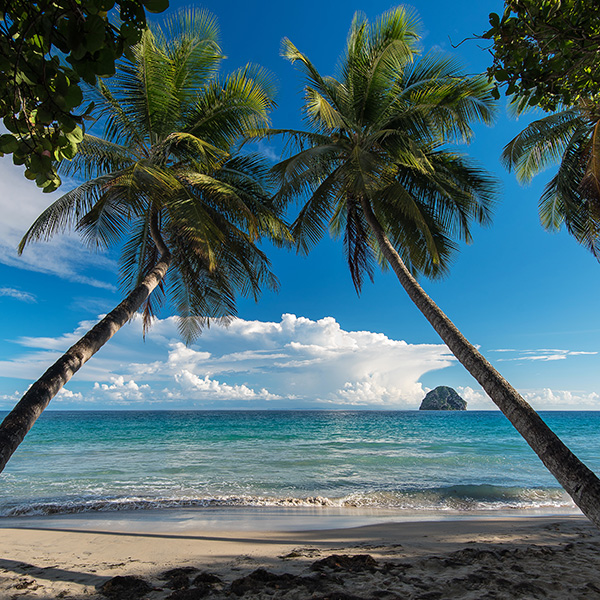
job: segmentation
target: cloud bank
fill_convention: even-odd
[[[123,328],[74,378],[52,404],[53,408],[212,409],[277,409],[336,408],[359,409],[417,409],[428,389],[420,381],[425,374],[455,365],[456,361],[444,344],[411,344],[371,331],[345,331],[332,316],[314,320],[285,313],[277,323],[237,319],[227,327],[215,325],[206,330],[195,345],[188,347],[181,343],[174,318],[158,319],[143,342],[140,317]],[[12,359],[0,361],[0,408],[11,408],[30,383],[36,379],[95,322],[86,320],[76,330],[57,337],[23,337],[13,341],[15,349]],[[600,396],[594,391],[545,389],[519,391],[535,409],[600,409]],[[467,402],[470,410],[492,410],[496,408],[480,387],[469,385],[455,388]],[[526,356],[580,356],[580,351],[534,350]],[[14,391],[16,378],[24,381],[21,388]],[[444,376],[435,377],[440,385],[444,384]]]
[[[78,389],[78,398],[63,396],[56,401],[65,405],[77,399],[83,407],[91,405],[121,406],[130,402],[132,407],[245,408],[373,407],[386,408],[417,408],[426,391],[419,380],[425,373],[450,366],[455,361],[444,344],[408,344],[404,341],[390,339],[384,334],[365,331],[344,331],[332,316],[317,321],[285,313],[279,322],[265,322],[236,319],[228,327],[214,326],[204,332],[197,344],[189,348],[179,342],[174,318],[158,320],[143,344],[139,317],[122,330],[86,365],[69,386]],[[8,361],[0,361],[0,376],[34,380],[93,323],[85,322],[75,331],[56,338],[20,338],[14,342],[23,348],[21,354]],[[85,381],[88,389],[80,389]]]

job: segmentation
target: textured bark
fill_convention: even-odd
[[[143,303],[165,276],[171,261],[171,255],[161,238],[154,218],[151,228],[154,240],[161,254],[158,263],[144,279],[120,304],[108,314],[77,342],[36,381],[0,425],[0,473],[4,470],[6,464],[35,422],[56,394],[89,359],[124,325],[131,320]]]
[[[389,240],[367,201],[363,199],[361,203],[365,216],[387,261],[391,266],[408,295],[456,357],[476,380],[517,430],[581,510],[600,529],[600,479],[574,455],[520,395],[461,333],[451,321],[424,291],[411,274]]]

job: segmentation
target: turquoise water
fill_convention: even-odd
[[[233,411],[147,412],[122,411],[116,412],[48,412],[43,414],[1,475],[0,517],[202,506],[365,507],[402,511],[437,510],[470,511],[516,509],[549,510],[573,505],[523,440],[500,413],[471,411],[450,413],[346,411]],[[541,416],[591,469],[600,472],[600,412],[545,412]]]

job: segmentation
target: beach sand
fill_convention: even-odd
[[[26,526],[5,521],[0,531],[2,553],[0,560],[0,599],[66,599],[135,598],[184,600],[234,598],[262,598],[338,600],[377,599],[429,600],[464,599],[600,599],[600,532],[581,516],[554,517],[500,518],[382,523],[346,528],[292,531],[219,530],[213,527],[201,530],[190,528],[174,533],[144,530],[130,531],[108,526],[101,520],[38,519],[28,521]]]

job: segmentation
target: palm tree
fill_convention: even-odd
[[[281,202],[309,195],[291,229],[302,251],[308,251],[329,228],[335,236],[343,235],[345,251],[355,287],[359,291],[366,275],[371,278],[376,261],[392,268],[405,290],[460,362],[466,367],[583,511],[596,525],[600,526],[600,480],[574,456],[524,400],[461,333],[416,281],[415,275],[438,277],[446,273],[456,245],[452,237],[469,242],[471,223],[489,223],[495,190],[494,181],[448,144],[470,139],[472,121],[491,122],[494,108],[489,88],[483,76],[466,77],[453,59],[427,54],[417,60],[417,24],[414,16],[401,7],[385,13],[375,24],[369,24],[364,16],[355,15],[337,77],[322,77],[312,63],[287,38],[283,44],[283,55],[300,67],[306,78],[304,114],[309,130],[267,130],[264,135],[283,135],[298,151],[275,167]]]
[[[265,236],[277,243],[286,243],[290,234],[279,217],[280,211],[268,190],[268,169],[258,157],[233,155],[234,145],[247,129],[268,125],[268,111],[273,105],[272,90],[265,72],[249,66],[223,78],[217,75],[222,56],[217,41],[218,28],[213,17],[201,11],[185,11],[170,19],[163,28],[145,32],[130,61],[123,62],[117,74],[89,91],[105,136],[86,135],[72,163],[60,165],[64,174],[80,174],[88,181],[59,198],[40,215],[21,241],[20,250],[33,240],[44,239],[73,226],[90,245],[104,247],[121,241],[121,282],[126,298],[59,359],[30,389],[0,426],[0,471],[54,395],[141,307],[146,329],[159,306],[167,299],[179,318],[180,330],[187,343],[193,340],[210,319],[230,319],[235,313],[235,297],[239,293],[257,298],[262,287],[278,287],[267,258],[254,242]]]
[[[502,160],[509,170],[514,170],[520,182],[526,182],[553,163],[560,163],[556,174],[547,185],[539,201],[539,213],[542,224],[547,230],[558,231],[564,223],[568,232],[600,261],[600,106],[597,101],[581,101],[578,105],[555,113],[531,123],[504,148]]]

